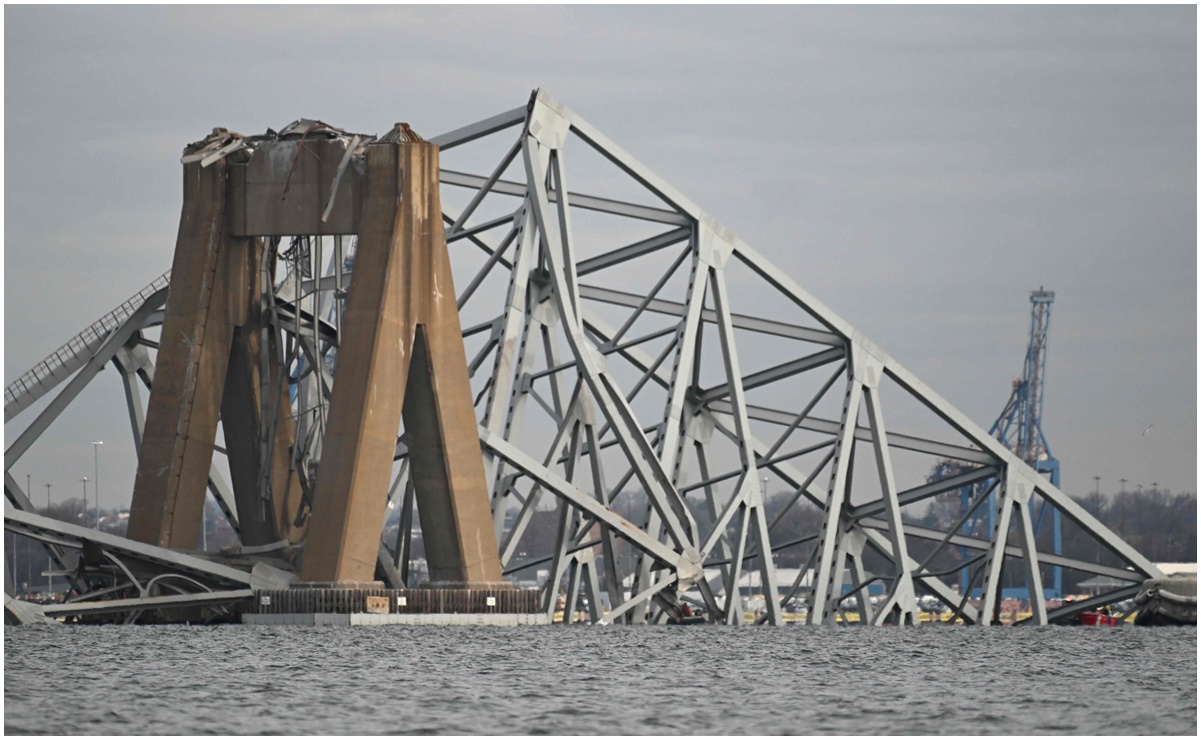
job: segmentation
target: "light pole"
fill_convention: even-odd
[[[86,517],[86,493],[88,478],[85,476],[80,479],[83,486],[83,508],[84,514]],[[86,522],[86,518],[84,521]]]
[[[99,488],[98,457],[98,452],[99,446],[103,444],[103,441],[97,440],[91,442],[94,449],[94,486],[96,521],[96,529],[99,530],[99,523],[100,519],[99,510]]]
[[[1127,483],[1127,479],[1123,478],[1122,477],[1119,481],[1121,485],[1121,493],[1124,494],[1126,493],[1125,484]]]
[[[48,595],[52,594],[52,588],[53,578],[50,574],[50,570],[52,569],[52,562],[48,549],[47,552],[47,589]],[[46,515],[49,516],[51,503],[51,483],[46,483],[47,497],[47,508]]]
[[[1101,476],[1093,476],[1096,484],[1095,491],[1095,495],[1099,497],[1099,481],[1102,479]]]

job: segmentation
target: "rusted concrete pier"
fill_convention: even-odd
[[[320,134],[335,130],[313,121],[300,136],[249,140],[221,129],[185,153],[183,206],[157,364],[128,526],[131,539],[164,547],[196,547],[219,419],[223,424],[243,543],[252,546],[304,541],[301,581],[358,584],[375,580],[398,428],[402,417],[432,583],[463,588],[504,588],[491,514],[439,198],[438,146],[421,140],[402,124],[379,141]],[[289,452],[297,441],[278,348],[261,317],[273,308],[263,300],[276,255],[264,253],[264,239],[276,245],[282,236],[358,234],[357,267],[337,339],[340,370],[330,403],[319,473],[293,469]],[[302,495],[305,474],[310,475],[311,503]],[[316,334],[319,317],[307,316]]]
[[[377,538],[364,537],[364,532],[379,532],[390,479],[390,467],[402,412],[432,581],[482,585],[502,581],[471,397],[467,367],[439,203],[437,146],[424,141],[367,146],[365,185],[354,286],[348,301],[339,358],[343,367],[331,401],[324,453],[302,576],[307,581],[363,581],[373,577],[378,551]]]

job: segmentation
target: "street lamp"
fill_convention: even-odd
[[[82,483],[83,487],[83,506],[84,516],[86,516],[86,493],[88,478],[85,476],[80,479]],[[86,522],[86,519],[83,521]]]
[[[49,550],[47,550],[47,591],[50,595],[54,592],[52,590],[53,578],[49,573],[52,568],[52,562]],[[47,498],[47,508],[46,515],[50,516],[51,496],[51,484],[46,482]]]
[[[94,487],[96,518],[96,529],[99,530],[99,523],[100,519],[99,510],[99,492],[98,453],[99,446],[103,444],[103,441],[97,440],[91,442],[94,449]]]

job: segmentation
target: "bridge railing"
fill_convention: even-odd
[[[85,364],[88,357],[98,349],[107,335],[125,321],[155,293],[169,285],[170,275],[169,269],[144,288],[77,334],[5,388],[5,417],[6,421],[42,396]]]

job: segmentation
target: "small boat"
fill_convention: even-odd
[[[1119,622],[1117,617],[1095,611],[1086,611],[1078,614],[1078,623],[1084,626],[1116,626]]]

